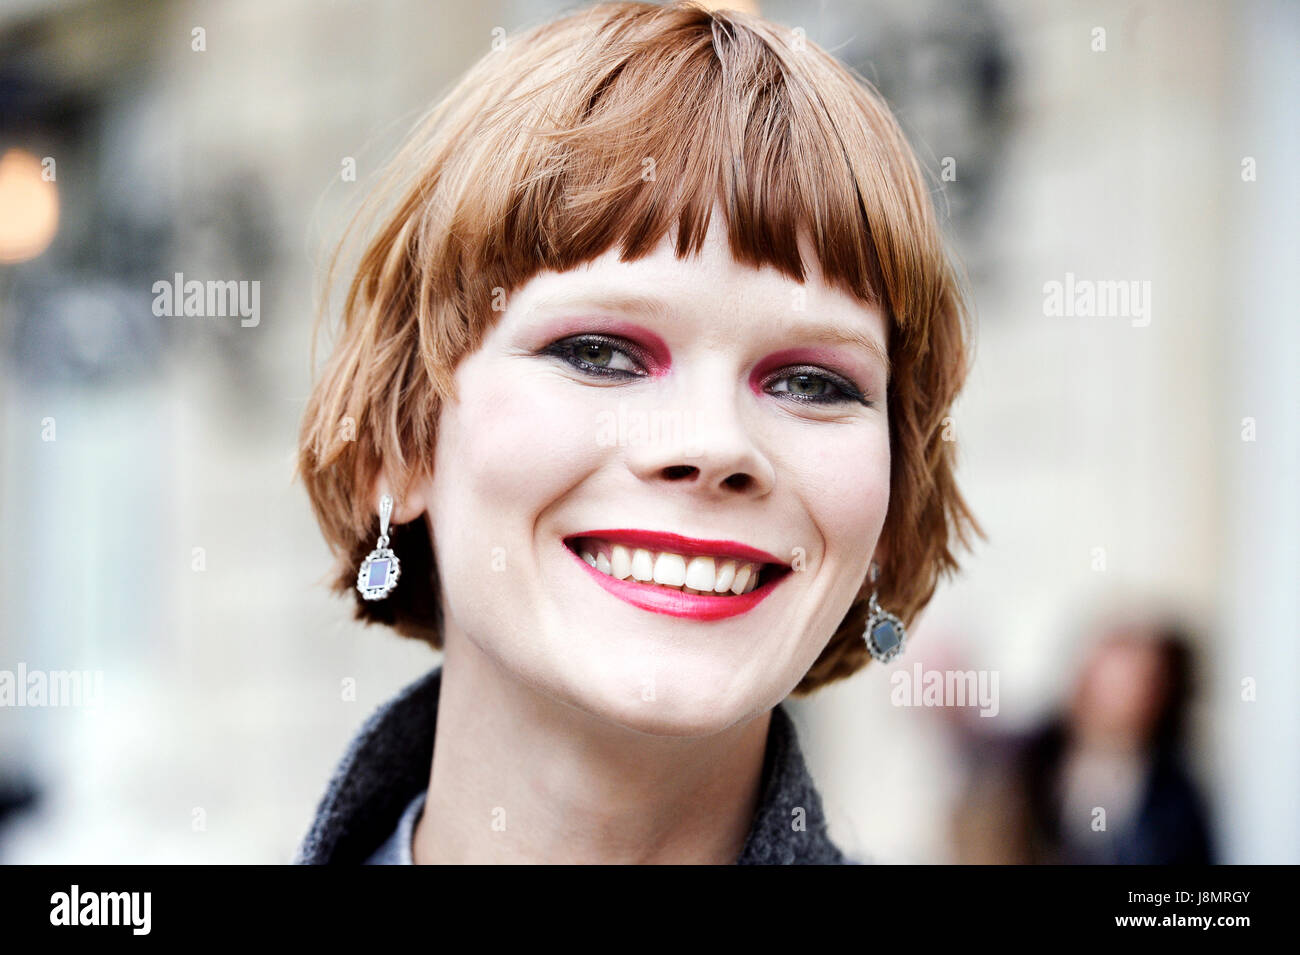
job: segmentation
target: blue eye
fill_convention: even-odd
[[[785,370],[780,376],[768,379],[769,383],[787,382],[786,387],[774,389],[774,393],[786,393],[795,401],[818,404],[840,404],[852,401],[870,407],[871,403],[847,380],[824,370],[811,367],[800,367]]]
[[[607,377],[643,377],[646,373],[630,350],[623,348],[620,340],[606,336],[587,334],[559,340],[544,348],[544,353],[558,357],[573,367],[586,373]]]

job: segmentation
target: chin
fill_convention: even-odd
[[[734,667],[722,672],[693,660],[674,665],[670,653],[668,663],[661,656],[654,666],[624,659],[608,669],[594,667],[566,674],[565,701],[604,721],[647,735],[674,737],[709,737],[763,712],[772,693],[766,687],[737,685]]]

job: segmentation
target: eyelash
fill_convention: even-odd
[[[546,347],[543,353],[558,357],[580,371],[606,378],[645,377],[645,373],[632,372],[625,369],[612,369],[592,364],[577,357],[576,350],[582,346],[601,345],[623,354],[639,364],[643,364],[637,349],[628,348],[622,340],[606,336],[586,334],[562,339]],[[766,379],[765,385],[788,378],[809,377],[825,381],[839,393],[839,397],[821,397],[799,396],[787,391],[789,399],[801,403],[831,405],[854,401],[870,408],[874,403],[865,398],[857,388],[845,378],[815,366],[792,366],[782,370],[783,374]]]
[[[638,350],[627,348],[621,340],[605,336],[587,334],[559,340],[548,346],[543,352],[560,358],[579,370],[604,377],[645,377],[644,373],[631,372],[625,369],[612,369],[592,364],[577,357],[575,351],[582,346],[598,345],[605,346],[628,357],[638,364],[645,364]]]
[[[868,407],[872,405],[847,379],[814,366],[796,366],[782,370],[783,374],[769,379],[765,383],[797,377],[809,377],[825,381],[839,392],[840,397],[824,397],[796,396],[791,392],[785,392],[791,396],[791,400],[816,404],[841,404],[847,402],[856,402]]]

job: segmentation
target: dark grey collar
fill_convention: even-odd
[[[295,864],[361,864],[392,831],[411,799],[429,784],[441,671],[440,665],[410,685],[372,714],[357,734],[330,779],[311,826],[294,859]],[[736,864],[852,864],[828,837],[821,799],[805,766],[793,722],[780,704],[772,712],[762,777],[762,796],[747,840]]]

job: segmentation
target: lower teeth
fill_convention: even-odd
[[[605,574],[612,578],[654,587],[661,589],[667,589],[694,595],[726,597],[738,596],[728,589],[726,592],[720,593],[713,591],[701,591],[681,585],[670,585],[658,583],[654,581],[643,581],[631,576],[624,578],[617,578],[610,574]]]

